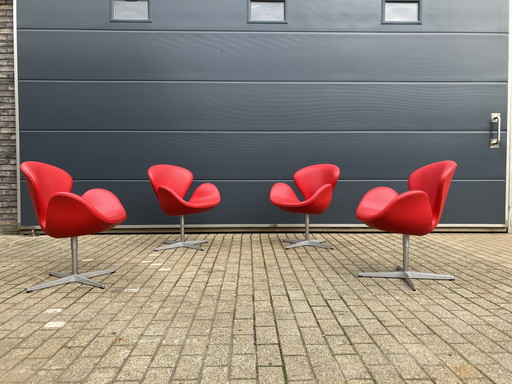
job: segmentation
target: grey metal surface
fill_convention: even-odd
[[[276,33],[231,32],[103,31],[43,31],[23,30],[18,32],[19,60],[19,76],[21,80],[33,79],[76,80],[129,80],[162,81],[166,80],[223,81],[446,81],[505,81],[508,69],[507,61],[508,40],[506,34],[449,34],[421,33],[412,35],[403,33]]]
[[[449,159],[459,163],[456,175],[457,179],[504,179],[505,167],[505,134],[500,149],[489,149],[489,132],[382,132],[366,131],[334,132],[313,130],[309,132],[153,132],[50,132],[21,132],[21,140],[23,144],[22,160],[40,160],[62,167],[78,179],[144,179],[150,165],[165,163],[178,165],[190,169],[197,179],[232,180],[260,180],[291,179],[295,171],[305,166],[316,163],[331,163],[341,167],[341,180],[404,179],[415,169],[430,162]]]
[[[170,82],[88,82],[20,81],[20,104],[24,130],[88,131],[93,130],[128,130],[149,131],[153,130],[204,131],[247,131],[376,130],[384,131],[403,130],[428,131],[483,131],[491,129],[489,117],[492,112],[507,110],[507,82],[491,83],[303,83],[282,82],[278,83]],[[503,114],[502,126],[508,125]]]
[[[184,215],[180,215],[180,234],[179,241],[173,241],[169,240],[163,241],[166,245],[155,248],[154,250],[157,251],[176,248],[182,247],[191,248],[199,250],[204,250],[199,244],[207,243],[207,240],[195,240],[185,241],[185,219]]]
[[[25,292],[30,292],[65,284],[72,282],[75,282],[101,288],[104,289],[104,284],[98,282],[90,279],[91,278],[107,274],[111,274],[116,271],[113,269],[104,270],[91,272],[79,273],[78,268],[78,237],[70,237],[71,245],[71,258],[72,264],[71,273],[53,272],[52,271],[48,272],[50,276],[58,277],[58,279],[43,283],[38,284],[27,288]]]
[[[369,189],[378,185],[400,186],[405,191],[405,180],[411,171],[430,162],[451,159],[459,164],[442,222],[458,224],[504,224],[505,210],[508,60],[508,4],[507,0],[462,2],[454,0],[431,0],[422,9],[422,25],[381,25],[381,2],[295,0],[287,5],[286,24],[247,24],[247,2],[239,0],[151,2],[150,23],[110,22],[110,5],[102,0],[18,0],[18,32],[20,135],[21,160],[40,160],[62,167],[75,177],[77,190],[101,184],[119,195],[128,212],[127,225],[177,224],[160,212],[145,172],[154,163],[176,164],[190,169],[199,180],[215,182],[221,190],[222,204],[210,212],[189,217],[192,224],[262,224],[297,223],[299,219],[279,211],[267,199],[272,183],[290,180],[297,169],[314,163],[327,162],[341,166],[341,181],[328,212],[312,219],[312,224],[356,224],[354,213],[359,199]],[[502,113],[502,144],[499,149],[489,149],[489,141],[495,129],[488,118],[493,113]],[[22,225],[35,225],[24,182],[22,186]]]
[[[505,32],[509,29],[506,17],[508,13],[508,0],[473,0],[469,1],[451,0],[428,0],[428,6],[423,6],[422,26],[381,25],[381,1],[346,0],[342,1],[322,0],[292,0],[287,5],[287,24],[261,25],[247,24],[247,3],[243,0],[193,0],[153,1],[151,5],[153,11],[151,17],[152,23],[110,23],[109,6],[106,0],[17,0],[20,17],[18,21],[20,28],[51,28],[96,29],[125,29],[156,30],[160,29],[185,30],[248,30],[349,31],[422,31],[463,32]]]
[[[310,238],[310,215],[305,213],[305,239],[287,239],[281,240],[286,243],[291,243],[291,245],[286,246],[285,249],[291,249],[299,247],[308,246],[323,248],[328,249],[334,249],[333,245],[327,244],[322,244],[327,240],[323,239],[315,238],[314,239]]]
[[[358,277],[387,278],[397,278],[406,280],[406,281],[413,291],[417,290],[412,280],[413,279],[449,280],[455,280],[455,277],[451,275],[443,275],[439,274],[410,271],[409,266],[409,234],[403,234],[403,265],[397,267],[396,271],[384,272],[363,272],[359,273]]]
[[[490,148],[497,149],[500,147],[501,139],[501,125],[502,127],[501,113],[492,113],[491,116],[491,120],[492,124],[495,124],[497,129],[496,136],[496,137],[490,139]]]

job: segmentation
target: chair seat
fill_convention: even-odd
[[[428,195],[422,191],[410,191],[400,194],[390,188],[384,187],[378,187],[368,192],[362,199],[356,211],[356,217],[365,224],[372,228],[397,233],[421,236],[430,233],[437,224],[433,221],[433,217]]]
[[[356,216],[359,220],[364,221],[372,220],[379,215],[386,206],[394,199],[399,195],[395,190],[387,187],[378,187],[371,190],[364,195],[359,204],[356,211]]]
[[[101,189],[95,189],[87,192],[82,196],[69,192],[58,192],[50,199],[43,229],[48,235],[57,238],[61,238],[87,235],[102,232],[111,229],[126,219],[126,213],[122,205],[116,196],[109,191]]]
[[[322,186],[310,197],[304,200],[299,200],[292,188],[288,184],[282,183],[277,183],[272,188],[270,192],[270,201],[276,206],[287,212],[306,214],[321,214],[328,208],[332,199],[332,191],[333,189],[331,184],[326,184]]]
[[[88,191],[82,195],[82,198],[94,207],[97,211],[99,216],[103,217],[103,220],[113,223],[117,222],[120,223],[126,219],[126,213],[119,199],[111,192],[104,189],[96,188]]]
[[[194,214],[207,211],[218,205],[221,200],[219,189],[214,184],[208,183],[204,183],[197,187],[190,199],[187,201],[182,198],[178,195],[170,188],[166,186],[159,186],[157,189],[158,200],[164,213],[170,216],[177,216]]]

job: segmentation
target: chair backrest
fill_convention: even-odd
[[[294,181],[300,191],[306,199],[310,198],[320,187],[326,184],[332,184],[332,190],[334,190],[340,174],[340,169],[336,165],[330,164],[316,164],[314,165],[308,166],[297,171],[294,175]]]
[[[448,160],[430,164],[416,170],[409,177],[408,184],[410,190],[423,190],[429,197],[433,218],[433,227],[437,226],[441,217],[447,196],[457,164],[453,161]]]
[[[155,165],[149,168],[148,175],[154,191],[158,196],[158,188],[161,186],[165,186],[173,190],[176,194],[182,198],[185,196],[193,181],[193,176],[192,172],[184,168],[178,166],[165,164],[158,164],[160,165]]]
[[[33,161],[28,161],[21,164],[20,168],[25,176],[27,185],[36,214],[38,220],[43,230],[46,226],[46,222],[47,210],[50,199],[58,192],[70,192],[73,184],[73,179],[67,172],[55,166],[44,163]]]

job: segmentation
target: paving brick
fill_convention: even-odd
[[[338,355],[335,356],[339,366],[345,378],[350,379],[367,379],[372,377],[369,372],[358,355]]]
[[[199,380],[200,376],[202,364],[202,357],[197,355],[183,355],[178,362],[174,376],[174,379],[181,380]]]
[[[201,380],[200,382],[205,384],[216,383],[220,384],[229,382],[228,370],[228,366],[208,366],[202,371]]]
[[[252,354],[256,353],[255,339],[253,335],[234,335],[232,343],[232,350],[233,354]]]
[[[257,362],[258,366],[280,366],[284,364],[281,357],[281,353],[278,345],[271,344],[269,345],[258,345],[257,350]]]
[[[149,368],[151,357],[147,356],[130,356],[125,362],[124,366],[121,369],[117,377],[117,380],[124,381],[128,381],[132,380],[141,381],[143,378],[147,369]]]
[[[297,380],[315,380],[314,374],[306,356],[285,356],[284,360],[287,376],[290,381]]]
[[[284,376],[282,367],[259,367],[258,372],[258,383],[265,384],[282,384],[286,383]]]
[[[455,282],[421,281],[415,293],[404,282],[357,278],[357,271],[367,269],[369,263],[387,268],[400,262],[396,236],[387,234],[328,234],[331,242],[339,247],[333,251],[303,249],[291,252],[282,248],[279,234],[212,234],[206,253],[179,249],[156,253],[152,249],[168,237],[161,235],[109,235],[87,236],[80,240],[83,271],[115,266],[116,274],[103,277],[104,290],[70,284],[27,294],[23,290],[32,283],[51,279],[45,271],[69,269],[69,243],[44,236],[28,237],[0,235],[0,359],[0,383],[78,382],[83,383],[277,383],[422,384],[447,383],[470,384],[509,384],[512,380],[512,287],[510,283],[512,236],[503,234],[432,234],[414,243],[414,267],[455,273]],[[490,244],[498,251],[489,255]]]
[[[167,384],[171,378],[173,370],[170,368],[148,368],[145,373],[143,384]]]
[[[230,363],[231,369],[231,379],[249,379],[257,377],[256,366],[256,355],[248,354],[242,355],[233,355]]]
[[[153,356],[153,359],[151,363],[151,367],[158,367],[162,368],[169,367],[175,367],[180,356],[182,348],[181,346],[167,345],[162,345],[156,352]]]
[[[206,354],[205,361],[205,366],[209,367],[212,366],[228,366],[230,358],[231,350],[231,346],[228,344],[210,344]]]

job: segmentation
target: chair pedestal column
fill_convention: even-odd
[[[285,249],[289,249],[304,246],[310,246],[323,248],[330,249],[335,249],[330,245],[326,244],[322,244],[327,240],[323,239],[319,239],[311,240],[309,234],[310,236],[309,229],[309,214],[305,214],[305,240],[298,239],[300,240],[294,239],[286,239],[282,241],[285,242],[291,243],[291,245],[286,246]]]
[[[414,292],[416,289],[412,279],[421,279],[444,280],[455,280],[455,277],[451,275],[446,275],[409,271],[409,253],[410,235],[403,234],[403,266],[398,266],[396,271],[384,272],[363,272],[359,273],[359,277],[391,278],[405,279]]]
[[[111,269],[92,272],[88,272],[80,274],[78,272],[78,237],[71,237],[71,255],[72,273],[52,272],[51,270],[48,275],[59,277],[59,279],[52,281],[40,284],[27,288],[27,292],[38,290],[68,283],[75,282],[101,288],[104,289],[104,284],[91,280],[90,278],[106,274],[110,274],[115,272],[115,270]]]
[[[155,248],[154,250],[157,251],[181,247],[191,248],[199,250],[204,250],[203,248],[197,245],[198,244],[207,243],[207,240],[203,240],[185,241],[185,230],[184,215],[180,215],[180,241],[176,241],[178,242],[167,240],[163,242],[168,245],[163,246]]]

